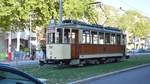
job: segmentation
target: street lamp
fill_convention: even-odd
[[[63,11],[62,6],[62,0],[59,0],[59,14],[60,18],[59,23],[60,27],[62,23],[62,9]]]
[[[37,14],[31,11],[29,17],[29,42],[30,46],[29,44],[30,52],[30,57],[32,57],[31,53],[32,51],[31,39],[32,29],[32,20],[37,20],[38,19],[36,15],[37,15]]]
[[[30,12],[29,25],[29,42],[30,46],[29,44],[30,52],[29,50],[30,54],[29,52],[30,57],[30,59],[32,55],[31,54],[32,49],[30,48],[32,48],[31,41],[31,35],[32,23],[32,12]]]

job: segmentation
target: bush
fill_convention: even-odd
[[[6,60],[7,58],[7,53],[5,52],[0,52],[0,60]]]
[[[29,52],[31,50],[28,48],[24,48],[23,51],[25,52]]]

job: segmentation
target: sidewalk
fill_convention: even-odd
[[[7,62],[9,61],[0,62],[0,63],[7,64],[11,66],[20,66],[33,65],[38,65],[39,64],[39,60],[18,60],[20,61],[15,61]]]

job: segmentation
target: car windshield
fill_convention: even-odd
[[[18,84],[16,83],[23,84],[35,84],[33,82],[29,80],[29,79],[17,74],[5,71],[0,71],[0,84]]]

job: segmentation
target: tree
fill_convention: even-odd
[[[144,20],[140,21],[139,21],[135,23],[133,29],[132,27],[131,31],[135,36],[143,38],[148,35],[150,31],[150,27],[149,23]]]
[[[29,17],[31,14],[32,13],[35,17],[32,22],[33,27],[38,26],[44,26],[46,27],[49,23],[51,16],[54,16],[57,21],[59,17],[59,0],[0,0],[0,27],[4,30],[9,30],[10,26],[13,26],[14,30],[18,29],[16,28],[22,29],[26,27],[24,26],[28,26],[29,21]],[[70,18],[77,19],[81,19],[83,16],[85,9],[89,9],[87,10],[86,11],[87,15],[84,16],[90,21],[91,18],[87,18],[88,15],[94,13],[93,10],[94,8],[90,6],[88,6],[88,4],[96,0],[86,0],[88,1],[82,0],[63,0],[63,14],[64,18]],[[92,14],[95,15],[97,14]]]
[[[119,14],[118,15],[118,10],[117,9],[113,7],[108,5],[104,5],[104,13],[107,18],[105,22],[103,23],[104,25],[116,27],[117,25]]]
[[[139,37],[143,37],[148,34],[150,33],[148,33],[150,29],[150,26],[149,26],[147,18],[142,15],[138,12],[134,10],[128,10],[130,11],[126,11],[125,14],[123,14],[120,18],[118,22],[118,27],[123,29],[125,31],[126,30],[133,34],[135,36]]]

